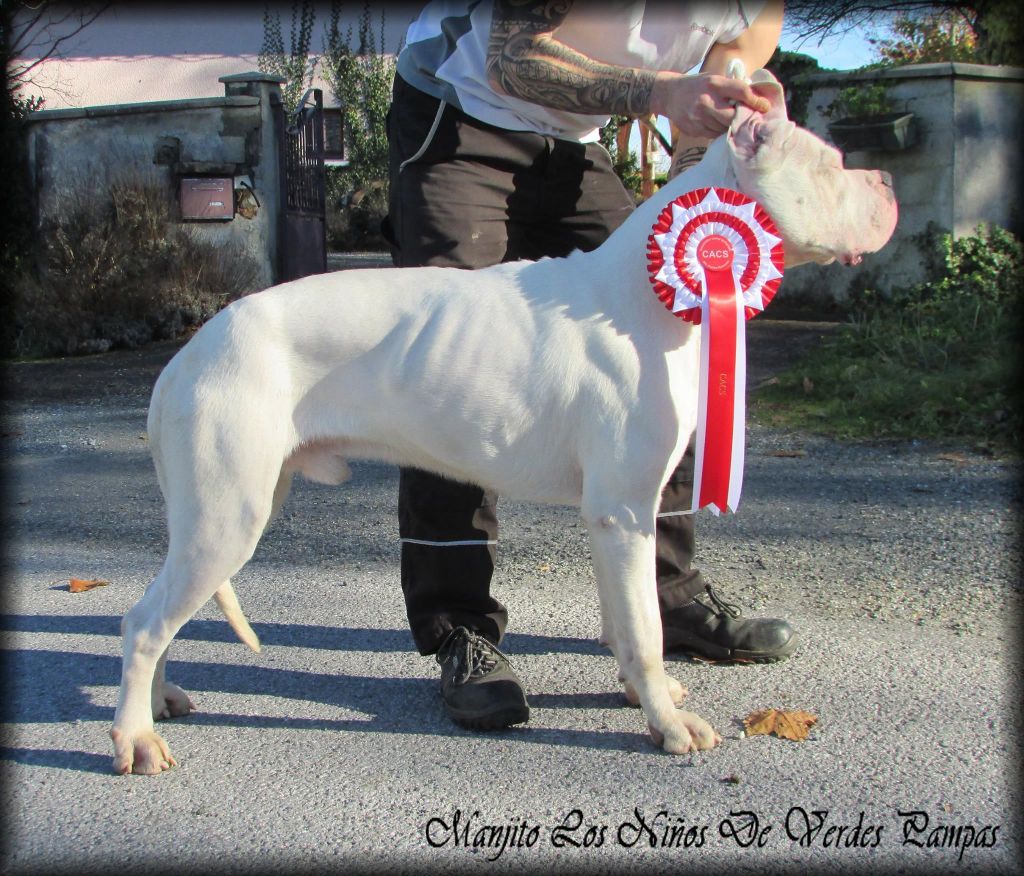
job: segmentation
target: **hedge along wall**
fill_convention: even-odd
[[[856,267],[806,265],[784,276],[778,303],[805,303],[826,311],[859,287],[884,289],[917,283],[925,279],[925,262],[921,236],[930,226],[960,236],[971,234],[980,222],[998,223],[1020,235],[1024,230],[1024,213],[1019,202],[1022,190],[1021,156],[1024,139],[1024,68],[952,63],[915,65],[864,72],[818,73],[805,79],[813,88],[807,111],[807,128],[831,142],[825,110],[843,87],[884,82],[898,110],[913,112],[917,143],[902,151],[855,151],[845,154],[846,167],[885,170],[892,174],[900,212],[899,222],[892,241],[881,252],[867,257]]]

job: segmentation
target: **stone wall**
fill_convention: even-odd
[[[865,72],[821,73],[807,77],[813,89],[808,106],[807,128],[830,141],[825,111],[840,89],[854,84],[884,82],[898,109],[915,113],[916,143],[903,151],[859,151],[846,154],[847,167],[884,169],[892,174],[901,215],[895,234],[886,248],[854,267],[808,265],[787,273],[779,292],[777,313],[795,304],[826,312],[858,286],[882,289],[923,281],[925,265],[919,236],[931,226],[958,236],[971,234],[980,222],[994,222],[1022,234],[1024,220],[1018,204],[1022,181],[1021,160],[1024,137],[1024,69],[955,63],[913,65]]]
[[[970,234],[979,222],[996,222],[1021,234],[1023,221],[1017,201],[1021,188],[1021,146],[1023,142],[1024,69],[948,63],[917,65],[866,72],[821,73],[807,78],[813,89],[808,106],[807,128],[829,140],[825,110],[841,88],[858,83],[884,82],[898,107],[915,113],[917,143],[903,151],[859,151],[846,155],[847,166],[884,169],[892,173],[901,216],[894,238],[882,252],[867,257],[859,267],[805,266],[786,274],[774,310],[781,315],[788,309],[828,311],[859,287],[887,288],[919,282],[925,277],[921,236],[930,226],[959,235]],[[176,197],[177,181],[184,175],[219,174],[232,177],[236,188],[247,200],[246,186],[253,188],[258,203],[224,223],[195,223],[196,232],[215,241],[240,242],[260,264],[265,286],[276,280],[280,182],[271,102],[279,96],[280,78],[250,72],[222,78],[224,97],[33,112],[29,124],[31,169],[40,218],[57,214],[71,202],[122,178],[157,181]]]
[[[177,203],[180,178],[191,176],[230,176],[244,209],[227,221],[190,223],[197,235],[217,244],[240,245],[259,266],[262,286],[272,285],[276,273],[280,192],[281,186],[271,105],[280,97],[281,78],[256,72],[222,77],[225,97],[129,104],[34,112],[29,119],[29,160],[38,222],[60,215],[91,197],[102,196],[112,183],[124,181],[158,185]]]

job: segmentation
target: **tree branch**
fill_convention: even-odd
[[[107,2],[94,9],[86,8],[55,18],[52,4],[45,0],[32,10],[34,14],[22,23],[15,14],[12,24],[12,33],[10,55],[12,62],[6,74],[9,81],[25,84],[31,81],[31,73],[41,64],[54,57],[59,57],[63,45],[78,35],[110,7],[113,3]],[[41,50],[39,56],[20,64],[14,64],[12,59],[27,56],[37,45]],[[62,29],[70,20],[77,22],[69,32],[54,36],[53,31]],[[46,16],[46,24],[40,24]]]
[[[944,10],[955,10],[971,20],[972,9],[971,4],[955,0],[864,0],[787,0],[785,12],[787,28],[802,42],[815,37],[820,41],[828,37],[844,34],[867,23],[889,20],[898,15],[915,15]]]

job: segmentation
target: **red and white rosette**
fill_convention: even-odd
[[[762,311],[778,290],[784,264],[783,244],[769,215],[749,197],[728,188],[710,187],[690,191],[669,203],[659,216],[648,239],[648,266],[654,291],[667,308],[682,319],[701,326],[701,362],[693,503],[693,512],[707,506],[716,515],[725,510],[736,512],[741,492],[744,457],[746,367],[745,320]]]

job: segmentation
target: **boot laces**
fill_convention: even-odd
[[[456,677],[455,681],[460,684],[472,678],[481,678],[492,672],[498,665],[499,657],[507,662],[507,657],[494,645],[484,637],[466,630],[454,632],[446,646],[439,650],[436,656],[437,663],[444,663],[450,656],[453,660]]]
[[[721,612],[734,619],[739,617],[741,613],[740,609],[736,605],[729,603],[720,597],[710,584],[706,584],[705,588],[707,595],[716,608]]]

